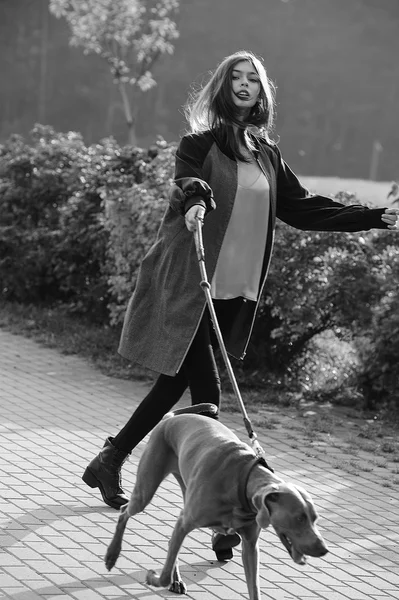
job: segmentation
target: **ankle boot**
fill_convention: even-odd
[[[118,509],[130,500],[125,496],[122,488],[121,473],[121,467],[128,457],[129,453],[118,449],[112,444],[113,438],[107,438],[103,447],[99,454],[89,463],[81,479],[90,487],[93,488],[98,487],[106,504],[113,508]]]
[[[218,561],[225,561],[233,559],[233,553],[232,548],[240,544],[241,538],[238,533],[229,534],[225,535],[220,533],[214,532],[212,536],[212,548],[216,555]]]

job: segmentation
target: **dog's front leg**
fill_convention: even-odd
[[[184,594],[187,592],[187,588],[181,578],[178,566],[177,557],[182,544],[187,534],[189,533],[183,525],[184,519],[183,510],[177,521],[170,540],[167,557],[162,571],[159,576],[155,571],[151,570],[147,571],[146,583],[155,587],[168,587],[172,591],[179,594]]]
[[[259,567],[259,545],[258,540],[260,532],[260,529],[256,523],[250,526],[241,528],[237,531],[242,537],[242,557],[249,595],[250,600],[260,600]]]
[[[111,570],[115,564],[119,556],[121,550],[123,535],[125,531],[127,523],[129,519],[129,514],[127,510],[127,505],[124,505],[121,509],[116,528],[113,538],[111,542],[108,547],[105,558],[105,564],[107,569]]]

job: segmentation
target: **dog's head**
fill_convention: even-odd
[[[329,551],[316,525],[318,516],[311,498],[307,492],[301,488],[283,482],[281,483],[274,483],[264,487],[255,494],[252,501],[257,511],[256,520],[260,528],[266,528],[271,524],[285,547],[294,561],[299,564],[306,564],[306,555],[319,557],[324,555]]]

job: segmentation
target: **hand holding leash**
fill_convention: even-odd
[[[203,222],[205,214],[205,208],[201,205],[194,205],[186,212],[185,217],[185,222],[187,229],[191,232],[195,232],[197,225],[197,221],[199,220]]]

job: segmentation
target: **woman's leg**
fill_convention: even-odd
[[[184,392],[188,384],[183,371],[175,377],[159,376],[152,389],[133,414],[127,423],[115,438],[107,438],[103,448],[100,452],[88,465],[82,477],[83,481],[92,488],[98,487],[105,503],[110,506],[117,509],[128,502],[128,498],[124,493],[122,488],[121,471],[122,466],[132,450],[162,418],[178,400]]]
[[[203,399],[198,399],[198,402],[205,401],[212,401],[218,405],[217,398],[220,398],[220,380],[214,356],[214,350],[220,346],[210,318],[209,316],[208,323],[208,359],[213,367],[209,366],[208,372],[213,373],[213,377],[208,376],[207,387],[214,400],[204,400],[206,390],[199,385],[195,386],[200,395],[201,391],[204,395]],[[225,535],[213,531],[212,540],[212,547],[216,555],[218,561],[226,561],[233,558],[233,548],[241,543],[241,537],[236,533]],[[219,327],[220,327],[223,339],[228,333],[235,316],[240,299],[233,299],[231,300],[214,300],[214,306]]]
[[[193,404],[204,402],[210,402],[219,406],[220,400],[220,381],[211,343],[209,318],[206,311],[199,325],[198,329],[189,349],[181,369],[175,377],[160,375],[153,387],[138,407],[128,422],[113,440],[113,444],[119,449],[129,452],[148,434],[169,410],[179,401],[189,384]]]
[[[193,405],[205,402],[212,403],[219,407],[220,403],[221,389],[220,378],[215,359],[211,336],[211,325],[209,311],[206,309],[194,339],[187,354],[183,367],[189,386]]]
[[[123,493],[121,478],[121,468],[131,451],[153,428],[162,418],[180,399],[189,383],[193,399],[193,403],[212,402],[219,405],[220,385],[209,339],[209,318],[206,311],[185,359],[182,368],[176,376],[172,377],[161,374],[150,391],[138,407],[129,420],[115,438],[108,438],[99,454],[89,463],[82,477],[86,484],[92,487],[99,487],[105,503],[117,509],[129,500]]]
[[[176,376],[172,377],[161,374],[148,394],[140,404],[124,427],[114,438],[113,443],[116,447],[130,453],[135,446],[157,425],[162,418],[179,400],[188,386],[187,378],[184,371],[181,370]]]
[[[206,310],[192,345],[184,363],[184,368],[189,384],[193,404],[208,402],[215,403],[219,408],[221,391],[220,378],[215,359],[213,345],[218,341],[213,339],[212,326],[209,311]],[[214,532],[212,538],[212,547],[219,561],[230,560],[233,556],[233,548],[241,542],[241,538],[237,533],[226,535]],[[231,307],[228,300],[218,307],[219,314],[217,315],[218,321],[221,316],[224,325],[228,326],[230,313],[226,309]]]

